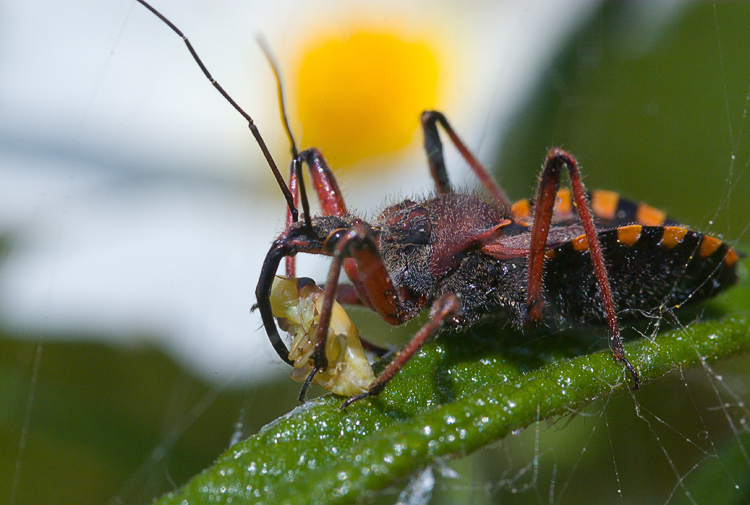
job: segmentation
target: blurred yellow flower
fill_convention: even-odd
[[[345,37],[338,37],[327,34],[304,49],[294,77],[294,109],[303,133],[302,144],[308,146],[325,146],[325,153],[330,163],[339,168],[346,168],[361,159],[400,149],[411,143],[419,130],[419,117],[421,112],[436,107],[439,65],[433,46],[428,42],[412,40],[403,34],[369,30],[365,27],[358,27],[357,31]]]

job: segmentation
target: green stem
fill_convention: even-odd
[[[182,490],[163,497],[159,503],[263,503],[284,504],[307,503],[349,503],[411,474],[442,457],[461,457],[536,421],[575,410],[597,397],[627,388],[626,374],[607,351],[554,362],[525,371],[532,364],[491,350],[469,358],[452,348],[450,337],[429,345],[393,380],[381,397],[355,404],[345,413],[339,407],[343,398],[330,395],[308,403],[266,426],[257,434],[231,448],[212,467],[192,479]],[[698,324],[651,339],[641,339],[624,347],[645,383],[680,367],[687,367],[750,350],[750,319],[738,316]]]

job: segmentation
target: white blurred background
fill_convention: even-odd
[[[259,270],[269,243],[284,229],[284,201],[244,122],[205,79],[179,38],[142,6],[131,1],[5,2],[2,6],[0,60],[0,232],[10,241],[0,268],[0,320],[10,331],[55,339],[109,339],[124,346],[143,338],[157,344],[203,375],[224,382],[287,372],[266,340],[257,315],[250,313]],[[154,5],[186,33],[214,76],[256,121],[285,174],[289,149],[280,124],[273,75],[254,38],[263,35],[278,59],[286,84],[294,130],[303,143],[319,130],[334,128],[327,117],[299,120],[296,90],[299,63],[319,40],[347,41],[358,32],[388,33],[406,45],[417,39],[438,61],[437,82],[428,84],[435,102],[394,111],[414,126],[401,147],[385,141],[381,152],[359,152],[358,132],[339,127],[340,146],[316,145],[324,151],[351,149],[333,160],[349,206],[369,216],[393,198],[428,193],[431,184],[420,142],[418,110],[432,106],[444,111],[471,148],[488,164],[510,117],[525,100],[560,43],[593,12],[596,4],[541,2],[475,3],[339,2],[183,2],[156,1]],[[392,97],[367,95],[368,89],[333,80],[325,86],[331,97],[358,97],[376,109],[395,108]],[[465,167],[451,150],[448,160],[450,173],[459,186],[475,186]],[[398,50],[382,73],[383,83],[415,77],[398,73]],[[301,260],[298,273],[322,278],[326,263]],[[301,79],[326,80],[324,72]]]

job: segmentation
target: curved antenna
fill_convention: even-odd
[[[262,36],[258,35],[256,40],[270,65],[274,74],[277,86],[277,95],[280,106],[279,110],[286,134],[290,143],[292,158],[292,168],[295,172],[299,187],[300,195],[302,202],[303,212],[306,228],[312,232],[309,203],[307,196],[301,165],[301,161],[295,140],[288,119],[281,75],[278,65],[270,50],[266,41]]]
[[[292,158],[295,159],[299,157],[297,146],[289,124],[285,103],[282,80],[278,65],[270,50],[266,40],[261,35],[257,35],[256,40],[260,47],[273,71],[276,80],[277,88],[277,95],[280,106],[280,111],[281,119],[291,147]]]
[[[196,62],[206,77],[211,83],[220,93],[243,117],[247,122],[252,134],[260,148],[267,162],[273,173],[282,192],[295,222],[298,220],[298,212],[296,208],[292,194],[278,169],[276,164],[271,155],[266,144],[253,120],[231,97],[213,77],[203,63],[186,36],[170,21],[158,11],[144,0],[136,0],[154,14],[177,34],[183,41]]]

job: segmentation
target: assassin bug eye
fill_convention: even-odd
[[[333,252],[338,242],[348,231],[346,228],[339,228],[334,230],[329,234],[324,243],[325,249],[329,252]]]
[[[425,245],[429,243],[431,232],[431,225],[427,210],[421,206],[412,210],[404,221],[402,228],[407,234],[403,240],[404,244]]]

